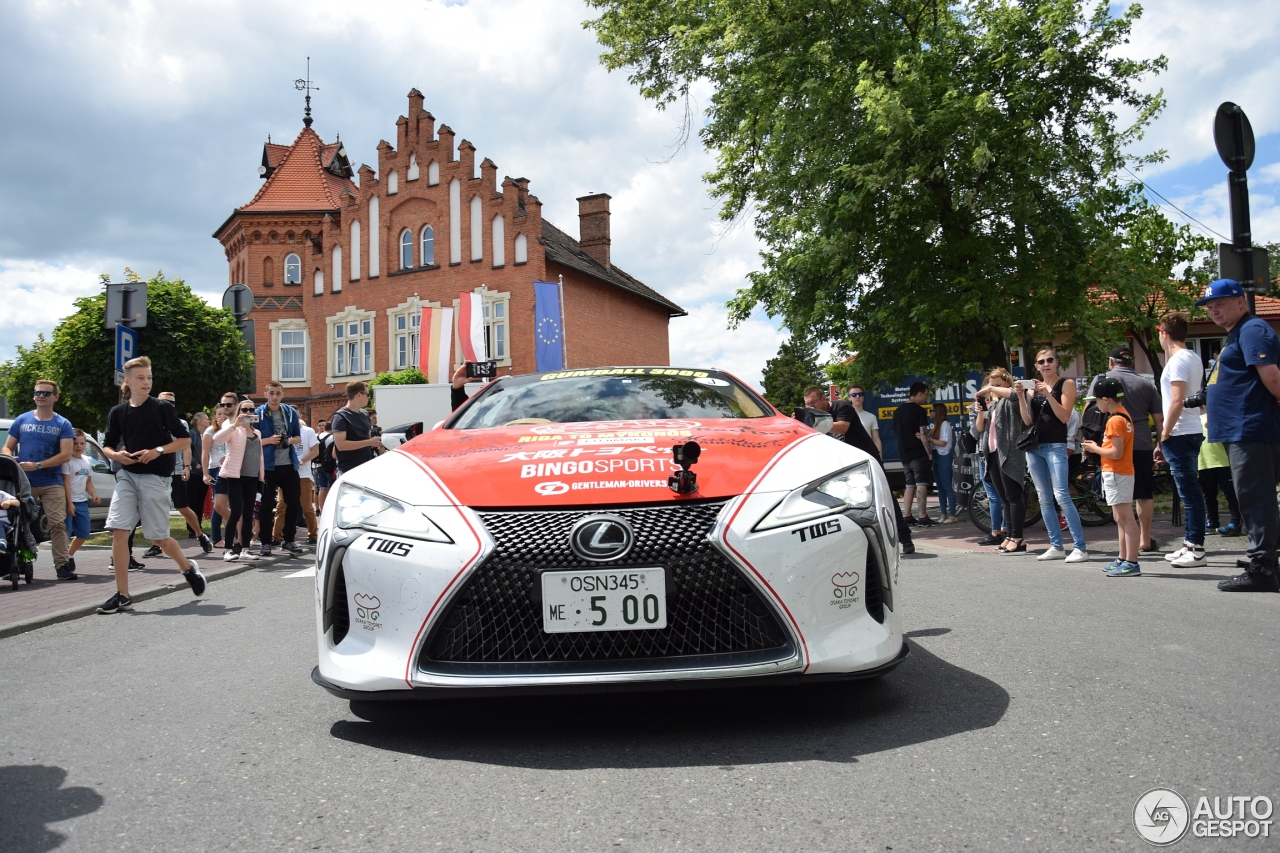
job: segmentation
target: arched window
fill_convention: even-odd
[[[429,163],[428,170],[428,183],[433,186],[439,184],[439,163],[433,160]]]
[[[274,284],[274,262],[272,258],[268,257],[263,259],[263,286],[270,286]]]
[[[409,269],[413,267],[413,236],[411,230],[405,229],[400,236],[400,269]]]
[[[419,177],[419,169],[416,158],[416,153],[411,153],[410,160],[406,175],[406,181],[416,181]]]
[[[432,227],[428,225],[423,228],[421,232],[421,262],[423,266],[427,266],[434,265],[434,232]]]
[[[496,215],[492,221],[492,243],[493,267],[500,267],[505,265],[505,251],[504,220],[501,215]]]
[[[527,239],[523,233],[517,235],[514,241],[514,263],[518,265],[527,263]]]
[[[294,285],[301,284],[301,264],[299,255],[291,253],[286,256],[284,268],[284,283],[287,285]]]
[[[316,268],[313,277],[313,295],[323,295],[324,291],[324,276],[323,272],[320,268]]]
[[[388,176],[387,183],[387,195],[394,195],[398,193],[398,177],[397,172],[391,171]]]
[[[482,202],[479,196],[473,196],[470,203],[470,237],[471,249],[470,260],[475,261],[482,260],[483,255],[482,250],[483,243],[482,224],[482,217],[483,213]]]
[[[460,181],[456,177],[449,182],[449,227],[450,249],[450,264],[460,263],[462,254],[461,241],[461,218]]]

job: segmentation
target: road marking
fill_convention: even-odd
[[[317,570],[315,566],[313,566],[306,569],[283,576],[285,578],[313,578],[316,576]]]

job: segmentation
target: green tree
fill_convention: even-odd
[[[804,389],[810,386],[824,384],[823,373],[817,362],[817,345],[812,339],[793,337],[782,343],[776,356],[768,360],[763,372],[763,381],[765,397],[783,412],[790,411],[793,407],[803,405]]]
[[[0,392],[7,400],[9,411],[14,414],[33,408],[33,391],[36,380],[54,378],[47,364],[49,344],[41,333],[31,347],[16,346],[16,357],[0,367]],[[65,415],[64,405],[61,400],[55,406],[55,411]]]
[[[196,410],[253,375],[253,356],[246,350],[235,320],[227,310],[209,306],[181,280],[168,280],[160,271],[148,281],[148,325],[139,331],[138,353],[153,360],[154,392],[173,390],[184,410]],[[62,387],[59,411],[79,428],[96,431],[105,428],[107,411],[121,399],[112,381],[114,334],[104,328],[105,293],[75,300],[75,313],[61,321],[46,344],[41,339],[28,351],[40,351],[39,366]],[[24,396],[7,383],[4,389],[12,405],[19,402],[21,411],[32,408],[29,387]],[[21,356],[2,368],[15,376],[22,364]]]
[[[1140,184],[1113,189],[1114,199],[1094,212],[1094,232],[1090,240],[1092,249],[1082,276],[1093,283],[1089,307],[1072,323],[1074,349],[1084,351],[1091,367],[1101,367],[1112,346],[1124,338],[1132,338],[1148,359],[1158,381],[1161,370],[1157,327],[1160,316],[1170,311],[1197,313],[1194,303],[1209,280],[1206,268],[1193,266],[1201,254],[1217,250],[1215,242],[1195,234],[1189,226],[1177,226],[1143,196]]]
[[[385,385],[407,385],[428,384],[429,379],[416,368],[411,367],[403,370],[392,372],[381,372],[369,383],[374,386]]]
[[[642,93],[664,107],[683,101],[691,128],[690,91],[703,80],[714,89],[698,134],[719,159],[706,178],[726,220],[750,217],[763,244],[762,267],[728,305],[733,324],[761,306],[799,336],[834,341],[841,349],[862,351],[852,370],[860,380],[873,382],[910,373],[955,377],[969,364],[1003,364],[1008,343],[1053,332],[1087,305],[1087,282],[1078,275],[1089,252],[1081,205],[1126,162],[1125,152],[1159,110],[1163,98],[1138,92],[1137,81],[1164,67],[1164,60],[1127,60],[1116,57],[1141,9],[1136,3],[1114,16],[1106,2],[1087,10],[1083,0],[960,0],[587,0],[602,13],[588,24],[606,49],[601,61],[610,69],[625,68]],[[1137,115],[1133,126],[1121,128],[1115,114],[1123,109]]]

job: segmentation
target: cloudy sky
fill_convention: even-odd
[[[726,330],[724,303],[757,265],[757,243],[747,230],[724,231],[700,179],[712,162],[699,148],[674,150],[675,120],[639,97],[622,74],[607,74],[596,61],[601,49],[581,24],[590,12],[577,0],[381,0],[377,3],[189,0],[0,0],[0,159],[9,165],[0,193],[0,285],[6,322],[0,325],[0,361],[71,313],[73,298],[96,291],[98,274],[163,270],[215,301],[226,282],[226,260],[211,233],[235,207],[248,201],[260,185],[256,173],[263,141],[291,142],[301,128],[302,98],[292,87],[311,55],[316,129],[327,141],[340,134],[357,160],[376,163],[376,143],[393,135],[410,87],[424,92],[427,108],[499,165],[500,174],[529,177],[548,219],[575,234],[576,196],[601,191],[612,194],[613,261],[690,310],[690,316],[672,321],[673,362],[722,366],[754,382],[783,337],[763,316],[734,331]],[[1151,85],[1162,87],[1170,104],[1144,145],[1169,150],[1169,160],[1148,173],[1150,185],[1207,228],[1227,234],[1225,171],[1213,151],[1210,120],[1219,102],[1231,99],[1245,106],[1258,136],[1258,155],[1250,175],[1255,241],[1280,240],[1280,53],[1271,49],[1280,34],[1280,4],[1270,0],[1162,0],[1149,4],[1131,45],[1134,55],[1166,54],[1170,70]]]

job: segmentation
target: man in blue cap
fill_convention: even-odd
[[[1213,322],[1228,331],[1226,342],[1206,383],[1209,441],[1226,444],[1248,540],[1248,562],[1239,561],[1246,573],[1218,583],[1223,591],[1280,591],[1280,569],[1277,565],[1277,547],[1280,542],[1280,510],[1277,506],[1276,489],[1280,476],[1280,342],[1270,324],[1249,313],[1244,290],[1237,281],[1222,278],[1211,283],[1195,305],[1206,307]]]

